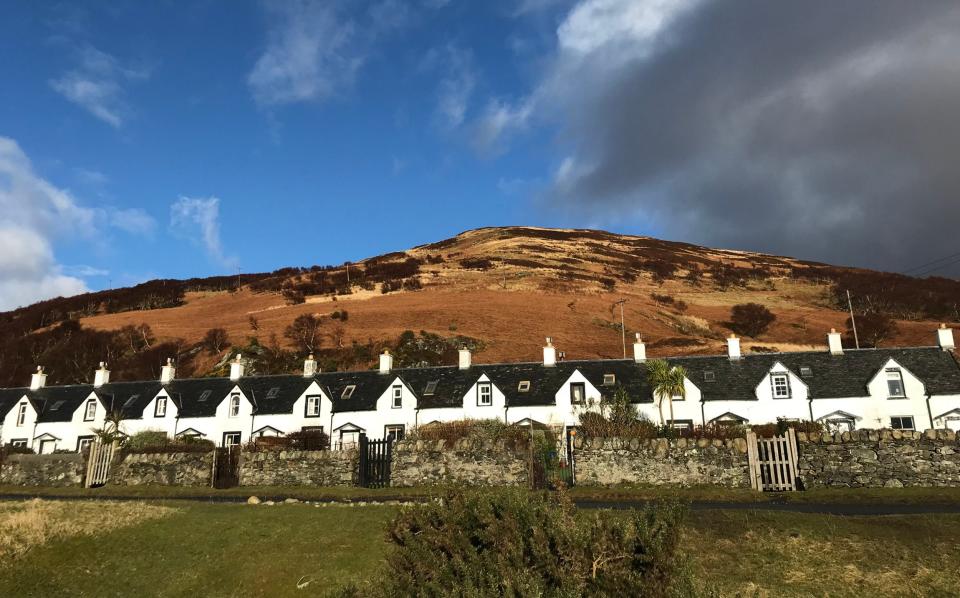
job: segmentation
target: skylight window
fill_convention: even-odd
[[[806,366],[802,366],[800,369],[800,373],[802,377],[807,378],[811,378],[813,375],[812,369],[810,367]]]
[[[714,382],[716,381],[716,377],[715,372],[711,371],[705,371],[704,374],[704,381],[707,382]]]
[[[523,380],[525,381],[520,381],[518,385],[518,392],[529,392],[531,384],[529,380]]]
[[[434,380],[435,381],[428,381],[424,390],[424,396],[431,396],[435,394],[438,385],[438,381]]]
[[[609,373],[608,374],[604,374],[603,379],[603,386],[611,386],[615,384],[616,378],[615,374]]]
[[[266,395],[266,399],[276,399],[280,392],[280,387],[273,387],[268,390],[268,391]]]
[[[354,385],[348,385],[343,390],[341,395],[341,399],[350,399],[355,390],[356,386]]]
[[[59,410],[62,405],[63,405],[65,401],[61,400],[54,402],[50,409],[50,411],[55,411]]]
[[[134,405],[134,403],[138,400],[140,395],[136,394],[137,395],[133,395],[124,402],[123,408],[125,409],[129,408]]]
[[[212,390],[204,390],[201,394],[198,399],[199,402],[204,402],[208,400],[212,393]]]

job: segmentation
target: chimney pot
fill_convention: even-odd
[[[30,390],[37,390],[45,387],[47,375],[43,371],[43,366],[38,366],[36,371],[31,377]]]
[[[472,353],[468,348],[464,347],[459,350],[459,369],[463,370],[471,368],[472,363]]]
[[[161,375],[160,380],[161,384],[167,384],[171,382],[175,379],[175,375],[176,369],[173,362],[173,358],[168,358],[166,364],[161,369]]]
[[[243,377],[244,373],[245,367],[241,360],[242,358],[241,354],[238,353],[234,361],[230,365],[230,380],[238,380]]]
[[[645,344],[642,340],[640,333],[636,333],[636,339],[633,345],[634,357],[634,361],[638,363],[646,361],[646,355]]]
[[[942,323],[937,331],[938,341],[938,345],[945,351],[950,351],[955,349],[955,343],[953,331],[952,329],[945,326],[947,325]]]
[[[735,334],[731,334],[727,340],[728,350],[728,356],[730,360],[738,360],[742,357],[740,340]]]
[[[95,371],[94,387],[98,388],[101,387],[109,382],[110,375],[110,371],[106,367],[106,363],[101,361],[99,369]]]
[[[546,337],[546,345],[543,349],[543,365],[546,367],[553,367],[556,365],[557,357],[557,353],[556,348],[553,346],[551,337]]]
[[[317,363],[313,354],[311,353],[304,362],[303,371],[303,375],[306,379],[312,377],[318,372]]]
[[[393,357],[388,350],[384,350],[383,354],[380,355],[379,367],[379,371],[381,374],[385,374],[389,373],[392,369],[393,363]]]
[[[836,355],[842,355],[844,351],[843,350],[841,334],[837,332],[835,328],[831,328],[830,332],[828,335],[828,347],[831,354]]]

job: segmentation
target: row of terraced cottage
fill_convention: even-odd
[[[646,347],[638,336],[632,360],[557,361],[557,350],[548,338],[541,363],[473,364],[470,351],[461,349],[458,366],[395,369],[390,353],[381,354],[379,370],[320,373],[312,356],[306,360],[301,375],[244,376],[244,360],[237,354],[227,378],[176,379],[173,363],[164,366],[159,381],[111,382],[105,363],[95,372],[93,385],[46,386],[42,367],[33,376],[29,387],[0,389],[0,443],[29,447],[39,453],[82,449],[94,439],[94,430],[103,427],[108,413],[120,410],[124,419],[120,430],[127,435],[146,430],[160,430],[172,437],[196,436],[230,447],[260,436],[283,435],[300,430],[320,430],[329,435],[332,449],[354,445],[361,433],[371,438],[402,438],[410,429],[430,423],[468,419],[495,419],[519,425],[544,425],[559,429],[576,428],[581,412],[598,408],[599,401],[623,387],[642,415],[657,423],[661,416],[646,371]],[[926,347],[851,350],[842,346],[840,334],[831,331],[825,351],[741,355],[739,338],[728,338],[728,355],[668,358],[668,363],[686,368],[686,397],[674,396],[672,425],[679,428],[698,425],[771,422],[779,419],[820,421],[833,431],[883,428],[922,430],[927,428],[960,430],[960,367],[955,359],[953,330],[942,326],[936,331],[937,345]]]

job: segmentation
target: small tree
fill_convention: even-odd
[[[301,352],[314,352],[322,345],[322,319],[310,314],[302,314],[295,319],[285,330],[285,337],[296,345]]]
[[[654,360],[647,363],[648,381],[653,388],[654,395],[657,400],[658,410],[661,425],[666,425],[663,414],[663,402],[667,401],[669,405],[670,422],[674,421],[673,404],[673,397],[678,396],[682,398],[686,396],[685,386],[686,370],[681,366],[672,367],[664,360]]]
[[[256,317],[251,314],[248,318],[248,322],[250,327],[252,331],[259,331],[260,327],[259,323]]]
[[[210,353],[220,353],[227,346],[229,346],[229,341],[227,333],[224,328],[215,328],[208,330],[203,340],[203,344]]]
[[[857,316],[855,321],[858,339],[861,347],[876,347],[899,332],[899,328],[894,320],[886,314],[874,312]],[[850,339],[854,338],[851,319],[849,317],[846,321],[847,335]]]
[[[728,324],[729,328],[735,332],[744,336],[752,337],[756,337],[763,333],[768,329],[769,325],[775,321],[776,317],[772,312],[762,305],[756,303],[736,304],[731,310],[731,320]]]

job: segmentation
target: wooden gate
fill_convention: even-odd
[[[116,447],[114,443],[107,444],[98,439],[90,444],[85,481],[85,487],[89,488],[102,486],[108,482],[110,473],[110,469]]]
[[[214,458],[213,487],[219,489],[231,488],[239,485],[239,458],[241,449],[239,445],[232,445],[234,446],[216,448]]]
[[[390,485],[392,450],[392,439],[388,438],[381,440],[369,440],[365,434],[361,434],[359,441],[358,472],[357,480],[359,486],[373,488],[386,487]]]
[[[751,486],[754,490],[779,492],[797,490],[797,459],[798,455],[796,437],[794,429],[790,427],[783,436],[776,436],[772,438],[759,438],[752,432],[747,433],[747,441]]]
[[[559,486],[573,487],[575,480],[575,463],[573,445],[573,441],[575,433],[572,428],[565,428],[562,438],[550,439],[547,433],[544,438],[544,442],[538,442],[531,436],[529,457],[530,461],[529,471],[531,487],[535,489],[555,489]]]

